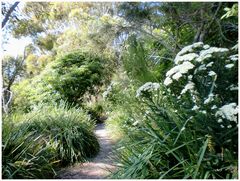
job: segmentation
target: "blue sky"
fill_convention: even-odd
[[[7,42],[8,43],[3,44],[2,46],[3,50],[3,54],[6,55],[10,55],[16,57],[18,55],[23,55],[25,46],[27,46],[30,42],[31,44],[31,38],[29,37],[25,37],[18,39],[12,37],[10,33],[8,33],[5,35],[9,37],[6,38],[9,38]],[[18,10],[19,8],[21,12],[21,10],[24,6],[25,2],[20,2],[18,6]],[[3,32],[2,31],[2,36],[3,36]],[[5,37],[1,37],[3,38]]]
[[[23,55],[24,50],[25,46],[29,44],[30,42],[31,44],[31,38],[27,37],[28,38],[22,38],[20,39],[12,38],[13,37],[9,38],[8,43],[3,46],[3,50],[4,50],[3,54],[6,55],[10,55],[16,57],[18,55]]]

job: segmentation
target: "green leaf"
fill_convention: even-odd
[[[193,179],[196,179],[198,172],[199,169],[205,154],[206,149],[209,141],[209,139],[208,137],[204,143],[203,147],[201,148],[202,150],[198,161],[196,169],[194,174]]]

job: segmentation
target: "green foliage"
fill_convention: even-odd
[[[39,75],[32,78],[24,80],[18,83],[13,86],[13,91],[16,96],[14,96],[13,106],[13,110],[20,110],[26,112],[32,110],[35,105],[42,103],[49,103],[54,102],[58,103],[60,99],[67,100],[71,104],[78,104],[82,103],[83,96],[86,94],[95,94],[99,87],[108,79],[108,75],[104,69],[105,61],[95,56],[83,53],[74,53],[68,54],[50,63],[47,63],[47,65],[44,69]],[[36,67],[40,68],[39,66]]]
[[[4,86],[10,86],[18,79],[24,75],[25,66],[23,64],[23,60],[21,56],[19,56],[15,58],[11,56],[4,56],[2,62],[3,78],[3,82]]]
[[[108,117],[106,124],[111,136],[119,142],[115,155],[118,168],[111,178],[170,179],[215,179],[237,178],[238,121],[237,117],[238,79],[238,54],[237,50],[238,18],[238,4],[234,2],[164,2],[112,3],[50,2],[29,2],[24,5],[21,17],[17,22],[15,17],[8,28],[14,37],[29,36],[33,38],[33,44],[26,49],[26,70],[28,75],[26,80],[23,65],[11,82],[14,70],[19,66],[20,58],[6,58],[3,63],[4,85],[12,84],[13,97],[12,110],[15,114],[4,117],[3,132],[3,178],[53,178],[55,168],[83,161],[97,153],[99,145],[93,133],[93,122],[98,122],[104,117]],[[61,107],[63,99],[71,106]],[[75,105],[86,111],[87,115],[79,109],[71,108]],[[26,114],[19,116],[17,112]]]
[[[56,174],[54,170],[62,166],[85,161],[87,158],[92,157],[99,151],[99,144],[93,132],[94,126],[93,122],[89,121],[87,117],[82,110],[73,108],[69,109],[64,103],[58,107],[44,105],[35,109],[36,110],[28,114],[19,116],[17,115],[8,116],[4,118],[3,131],[3,178],[53,178]]]
[[[163,79],[163,75],[165,74],[167,69],[171,66],[172,63],[168,60],[171,58],[171,54],[169,53],[165,50],[161,50],[161,46],[155,41],[151,41],[147,39],[143,38],[137,38],[136,36],[132,36],[128,38],[127,45],[124,45],[127,47],[123,54],[122,58],[124,70],[126,71],[128,76],[139,85],[140,84],[150,81],[159,81]]]
[[[49,55],[44,55],[38,56],[35,54],[29,54],[26,59],[25,62],[26,66],[26,70],[29,76],[27,77],[33,77],[40,74],[49,62],[50,63],[53,59],[53,57]]]
[[[26,65],[27,73],[31,75],[34,75],[39,74],[40,71],[39,68],[37,60],[38,58],[36,55],[32,54],[30,54],[26,59]]]
[[[223,147],[222,153],[223,152],[228,154],[222,157],[221,150],[215,150],[217,144],[213,141],[213,137],[205,132],[203,124],[200,120],[205,119],[209,120],[203,116],[199,117],[189,117],[188,110],[178,108],[176,113],[174,97],[165,93],[167,91],[161,88],[161,90],[156,91],[145,97],[144,98],[139,108],[142,112],[142,117],[132,117],[132,129],[123,139],[116,154],[116,160],[118,160],[118,170],[112,174],[112,178],[144,179],[169,178],[174,179],[185,178],[236,178],[236,168],[237,164],[235,154],[229,155],[231,147]]]
[[[103,123],[105,117],[104,113],[104,109],[102,103],[98,102],[94,103],[93,105],[93,103],[89,105],[88,103],[88,105],[84,105],[84,108],[89,115],[91,120],[93,120],[97,122],[98,123]]]
[[[129,115],[133,115],[137,117],[141,114],[141,111],[137,108],[138,106],[138,102],[135,97],[136,88],[133,84],[133,81],[127,77],[126,73],[119,70],[118,74],[113,78],[113,80],[106,90],[103,94],[104,102],[104,110],[107,111],[108,120],[106,122],[106,126],[108,130],[111,134],[111,137],[115,140],[119,140],[124,139],[123,135],[127,135],[132,132],[132,121]]]
[[[131,42],[130,43],[129,47],[123,56],[123,62],[124,68],[127,72],[127,73],[130,77],[135,79],[141,82],[150,81],[154,79],[154,78],[149,69],[149,64],[152,63],[146,60],[148,60],[147,53],[143,47],[143,45],[139,42],[136,41],[136,37],[133,37],[127,41]]]
[[[116,111],[112,111],[108,116],[108,120],[106,122],[106,127],[108,131],[110,134],[111,139],[117,141],[121,140],[128,131],[126,128],[126,122],[127,116],[124,110],[114,110]]]
[[[13,35],[14,37],[19,38],[22,36],[28,36],[26,35],[36,36],[40,33],[44,31],[43,27],[37,22],[33,20],[22,20],[12,29],[14,30]]]
[[[50,51],[52,50],[54,46],[54,42],[56,41],[56,37],[55,36],[50,34],[51,35],[47,35],[44,37],[40,37],[38,38],[36,43],[41,49],[45,50]]]
[[[38,57],[38,63],[41,70],[43,70],[47,65],[49,63],[53,60],[53,57],[49,55],[40,55],[42,56]]]
[[[174,61],[176,65],[166,73],[167,77],[164,82],[166,87],[162,84],[148,82],[139,88],[136,95],[140,102],[136,100],[135,104],[138,109],[134,109],[135,114],[125,114],[125,121],[111,122],[115,126],[121,123],[121,127],[125,133],[115,154],[118,166],[118,170],[112,174],[112,178],[145,179],[167,178],[169,179],[190,178],[194,179],[237,178],[237,132],[237,101],[236,84],[237,64],[238,56],[226,49],[222,48],[211,47],[202,43],[197,43],[186,47],[178,53]]]
[[[77,103],[81,103],[83,96],[87,91],[91,94],[94,94],[94,87],[101,86],[104,81],[105,72],[104,71],[104,66],[103,64],[105,60],[93,55],[87,53],[79,52],[73,52],[75,53],[70,53],[61,57],[55,61],[55,65],[53,67],[54,74],[49,82],[53,87],[62,97],[64,99],[71,103],[75,104]]]
[[[232,16],[238,16],[238,4],[235,4],[230,8],[227,7],[223,9],[226,11],[226,15],[225,13],[221,18],[221,19],[228,18]]]
[[[48,72],[52,70],[48,67],[46,70],[41,73],[42,74],[31,79],[26,79],[18,83],[13,86],[13,92],[15,96],[13,97],[12,110],[13,111],[22,112],[26,113],[31,111],[36,106],[39,104],[47,103],[45,104],[54,103],[58,104],[61,98],[61,97],[53,88],[47,81],[47,80],[51,78]]]
[[[29,130],[39,132],[44,135],[47,140],[54,140],[54,142],[57,146],[56,150],[59,159],[63,165],[70,164],[77,162],[81,162],[85,160],[85,158],[94,156],[99,150],[99,145],[97,140],[93,132],[94,125],[83,112],[79,109],[64,107],[61,104],[59,108],[48,106],[44,106],[40,110],[41,112],[37,111],[38,116],[33,116],[33,117],[30,123]],[[30,116],[36,114],[34,110]],[[41,116],[42,112],[47,112]]]
[[[3,123],[2,150],[2,175],[4,179],[9,178],[7,179],[19,178],[17,179],[45,178],[49,178],[54,177],[55,173],[53,169],[54,161],[57,161],[54,151],[52,146],[45,141],[42,136],[35,136],[36,132],[31,132],[28,130],[28,126],[22,127],[17,126],[11,122],[11,118],[6,118]]]
[[[15,96],[13,97],[12,110],[16,110],[20,112],[27,112],[29,111],[32,104],[32,102],[31,95],[32,95],[34,90],[32,88],[30,82],[30,80],[24,80],[18,83],[13,86],[13,92]]]

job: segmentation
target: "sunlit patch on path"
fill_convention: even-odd
[[[59,175],[58,178],[67,179],[102,179],[107,177],[110,173],[111,170],[112,172],[115,168],[112,164],[112,162],[109,157],[110,156],[111,156],[112,147],[112,143],[111,142],[110,137],[107,132],[104,124],[98,124],[96,128],[95,133],[97,136],[99,140],[100,144],[100,151],[98,155],[91,161],[81,164],[77,164],[73,166],[63,169]]]

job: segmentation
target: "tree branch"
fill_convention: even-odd
[[[10,8],[6,14],[5,17],[2,22],[2,28],[5,26],[11,15],[14,10],[20,2],[15,2]]]

